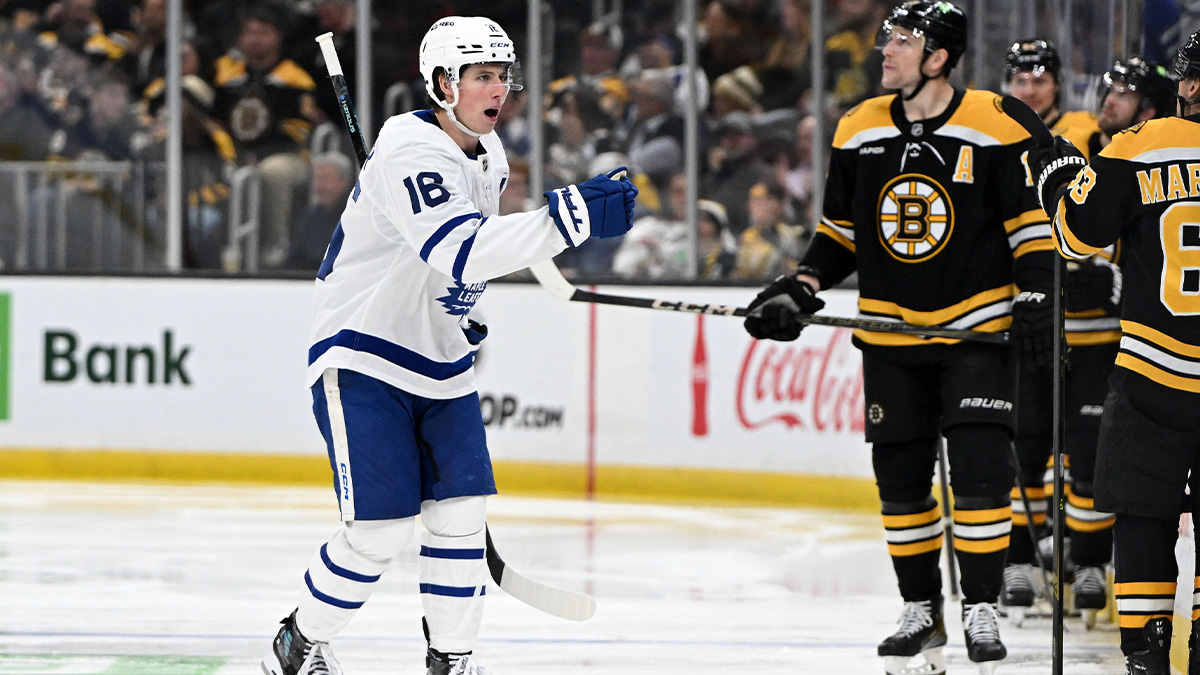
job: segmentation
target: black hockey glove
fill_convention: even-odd
[[[1118,266],[1100,257],[1078,263],[1068,263],[1068,269],[1064,283],[1066,294],[1066,310],[1073,312],[1080,312],[1097,309],[1102,309],[1112,315],[1120,306],[1123,283],[1122,273]]]
[[[1013,301],[1011,334],[1023,364],[1039,367],[1050,365],[1053,357],[1054,338],[1053,300],[1042,292],[1023,291]]]
[[[825,306],[824,301],[816,297],[814,289],[806,282],[798,280],[794,275],[784,275],[779,277],[756,296],[749,306],[744,326],[748,333],[756,339],[769,339],[779,341],[793,341],[798,337],[804,325],[797,320],[799,316],[813,314]]]
[[[1029,151],[1028,163],[1033,175],[1037,175],[1037,193],[1043,210],[1053,218],[1057,209],[1055,202],[1055,194],[1063,184],[1072,180],[1087,163],[1081,152],[1069,141],[1060,136],[1055,138],[1053,145],[1046,147],[1036,147]]]

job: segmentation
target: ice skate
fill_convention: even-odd
[[[478,665],[471,654],[447,654],[430,648],[427,653],[426,661],[427,667],[426,675],[489,675],[490,671]]]
[[[1035,576],[1038,572],[1030,563],[1009,565],[1004,569],[1000,604],[1004,609],[1009,619],[1016,627],[1020,627],[1033,607],[1038,595]]]
[[[281,622],[282,626],[273,642],[271,653],[266,656],[260,664],[264,675],[342,675],[342,671],[327,643],[307,640],[296,627],[295,611]]]
[[[981,675],[991,675],[999,661],[1007,657],[1007,650],[1000,640],[998,620],[999,615],[996,606],[992,603],[981,603],[969,604],[963,603],[963,623],[965,640],[970,660],[978,665]]]
[[[1170,620],[1161,617],[1150,620],[1143,628],[1143,634],[1147,648],[1135,652],[1126,656],[1126,675],[1171,675],[1170,658],[1170,648],[1172,625]]]
[[[1074,605],[1080,612],[1088,630],[1094,628],[1099,610],[1103,609],[1107,603],[1107,591],[1105,570],[1101,567],[1082,566],[1077,568],[1073,585]]]
[[[942,675],[946,670],[943,648],[947,642],[942,610],[942,598],[939,596],[930,600],[906,603],[899,621],[899,630],[879,644],[877,652],[884,660],[885,672],[889,675]]]

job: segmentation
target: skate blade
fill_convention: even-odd
[[[1080,613],[1084,623],[1085,629],[1089,631],[1093,630],[1096,626],[1098,614],[1098,609],[1081,609]]]
[[[980,662],[976,664],[978,666],[980,675],[993,675],[1000,661],[989,661],[987,662]]]
[[[885,672],[889,675],[943,675],[946,671],[946,664],[943,652],[941,647],[925,650],[914,657],[898,656],[888,656],[884,657]]]

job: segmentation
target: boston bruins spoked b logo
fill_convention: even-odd
[[[903,174],[886,184],[881,191],[877,215],[880,238],[886,250],[895,258],[903,262],[919,262],[933,257],[943,248],[950,237],[954,222],[953,207],[944,188],[937,182],[926,176],[918,174]]]

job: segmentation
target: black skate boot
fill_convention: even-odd
[[[1101,567],[1087,566],[1081,566],[1076,569],[1074,582],[1072,586],[1075,607],[1080,611],[1086,626],[1089,630],[1094,627],[1098,611],[1107,605],[1107,591],[1105,570]]]
[[[964,603],[962,607],[964,634],[970,660],[979,665],[980,672],[986,674],[993,672],[996,664],[1007,656],[1007,651],[999,637],[998,610],[994,604],[985,602],[970,604]]]
[[[1143,628],[1143,635],[1146,647],[1126,656],[1126,675],[1171,675],[1170,652],[1172,625],[1169,619],[1160,617],[1150,620]]]
[[[943,598],[939,595],[929,600],[914,602],[906,602],[901,616],[899,630],[879,644],[876,652],[885,660],[885,670],[888,675],[940,675],[945,673],[946,667],[942,649],[947,642],[942,610]],[[923,661],[912,662],[919,655]]]
[[[426,675],[488,675],[489,671],[476,663],[471,653],[459,654],[449,654],[428,648],[426,660],[427,670]]]
[[[1039,571],[1031,564],[1010,564],[1004,569],[1002,587],[999,603],[1015,626],[1020,627],[1025,619],[1027,614],[1031,611],[1038,596],[1035,576]]]
[[[274,639],[271,653],[260,662],[264,675],[342,675],[342,671],[327,643],[306,640],[297,627],[295,619],[296,611],[281,621],[282,627]]]

